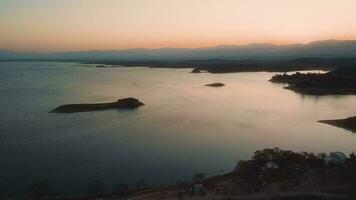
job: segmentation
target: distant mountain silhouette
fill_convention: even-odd
[[[11,60],[28,59],[38,59],[44,57],[45,55],[39,53],[33,52],[19,52],[7,50],[0,49],[0,60]]]
[[[268,44],[231,45],[221,45],[213,47],[191,49],[187,48],[171,48],[149,49],[106,50],[106,51],[93,50],[89,51],[75,51],[43,54],[34,52],[19,52],[4,50],[0,50],[0,60],[55,60],[80,61],[103,60],[177,60],[186,60],[209,59],[228,59],[232,60],[251,59],[289,59],[305,57],[356,57],[356,40],[341,41],[337,40],[326,40],[324,41],[317,41],[306,44],[278,45]]]

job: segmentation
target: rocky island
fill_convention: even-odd
[[[217,87],[222,87],[226,85],[222,83],[210,83],[212,84],[207,84],[204,86]]]
[[[96,65],[97,68],[106,68],[108,66],[104,65]]]
[[[128,98],[119,99],[119,100],[115,102],[103,103],[81,104],[69,104],[60,106],[49,112],[52,113],[68,113],[85,112],[96,111],[112,109],[136,109],[146,104],[140,102],[138,99],[130,97]]]
[[[356,94],[356,67],[344,67],[325,73],[302,73],[298,72],[294,74],[289,75],[285,73],[283,74],[278,74],[272,77],[271,82],[278,83],[285,83],[289,85],[286,88],[302,94],[321,95],[343,95]]]
[[[353,132],[356,132],[356,116],[352,117],[351,117],[344,119],[326,120],[320,120],[319,122],[331,125],[349,130]]]

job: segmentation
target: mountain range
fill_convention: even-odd
[[[333,57],[356,57],[356,40],[327,40],[323,41],[317,41],[306,44],[278,45],[268,44],[231,45],[223,45],[212,47],[191,49],[189,48],[171,48],[149,49],[104,50],[76,51],[49,53],[27,52],[19,52],[8,50],[0,50],[0,60],[35,60],[58,61],[84,61],[107,60],[145,61],[150,60],[193,60],[216,59],[242,60],[245,59],[290,59],[308,57],[332,58]]]

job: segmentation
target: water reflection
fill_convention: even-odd
[[[351,132],[316,122],[321,119],[332,119],[356,115],[356,96],[326,96],[320,97],[300,95],[268,81],[274,73],[267,73],[191,74],[189,69],[121,68],[102,68],[83,66],[73,63],[23,63],[0,63],[1,105],[5,105],[0,113],[0,156],[5,164],[0,165],[1,174],[0,187],[3,194],[18,193],[25,190],[26,185],[33,183],[34,179],[46,180],[61,193],[67,193],[87,191],[87,184],[97,178],[110,185],[120,182],[132,184],[144,178],[150,184],[174,183],[177,179],[188,180],[196,172],[215,174],[222,170],[226,171],[234,167],[235,159],[246,159],[257,149],[276,146],[297,151],[306,151],[321,152],[338,151],[351,152],[356,150],[356,139]],[[90,102],[108,102],[129,96],[136,97],[147,105],[134,112],[120,112],[113,110],[91,113],[82,113],[66,115],[48,114],[48,111],[62,104]],[[227,85],[221,88],[211,88],[203,85],[213,82],[221,82]],[[20,171],[18,166],[23,166]]]

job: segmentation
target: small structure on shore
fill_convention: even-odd
[[[324,158],[325,163],[329,165],[331,164],[334,165],[340,165],[345,163],[347,158],[345,154],[341,152],[332,152]]]
[[[197,194],[201,194],[205,191],[204,190],[203,184],[195,184],[194,187],[194,192]]]
[[[268,161],[262,168],[262,169],[260,170],[265,171],[269,169],[278,169],[279,167],[276,163],[272,161]]]
[[[195,195],[205,195],[205,192],[203,184],[196,184],[192,185],[190,188],[189,187],[187,191],[191,194],[190,195],[194,196]]]

